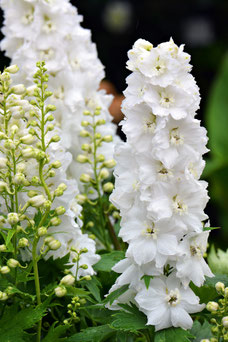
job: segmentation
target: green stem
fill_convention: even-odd
[[[37,260],[38,260],[36,251],[38,242],[39,241],[39,237],[35,237],[33,244],[32,254],[33,260],[33,267],[34,273],[35,285],[37,301],[37,305],[40,305],[41,303],[40,286],[39,277],[38,264]],[[40,342],[41,336],[42,319],[42,317],[38,323],[37,330],[37,336],[36,341],[39,342]]]

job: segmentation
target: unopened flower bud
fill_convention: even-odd
[[[55,211],[57,215],[63,215],[66,211],[66,209],[62,206],[60,206],[56,208]]]
[[[7,139],[4,144],[4,147],[9,150],[14,150],[16,146],[15,146],[14,142],[10,139]]]
[[[92,279],[90,275],[87,275],[83,277],[82,276],[81,280],[85,280],[90,281]]]
[[[79,194],[79,196],[78,194],[76,198],[78,203],[82,205],[87,201],[87,196],[85,195]]]
[[[74,277],[70,274],[69,274],[65,276],[61,279],[60,284],[64,285],[68,285],[69,286],[73,285],[75,281],[75,277]]]
[[[50,170],[48,173],[48,177],[51,177],[49,178],[54,177],[55,177],[56,173],[54,170]]]
[[[31,190],[27,192],[28,197],[30,197],[30,198],[35,196],[38,195],[38,192],[34,190]]]
[[[113,183],[109,182],[108,182],[104,184],[103,187],[104,192],[111,193],[112,192],[114,187]]]
[[[37,151],[36,154],[36,159],[39,161],[45,159],[47,156],[45,152],[43,151]]]
[[[37,86],[35,85],[28,87],[27,90],[27,95],[30,96],[34,96],[35,91],[37,90]]]
[[[61,246],[61,242],[58,240],[55,239],[53,240],[48,243],[48,247],[52,250],[58,250]]]
[[[219,292],[224,292],[225,288],[225,287],[224,283],[220,282],[217,282],[215,285],[216,291]]]
[[[84,120],[84,121],[81,122],[81,126],[86,127],[90,125],[90,123],[89,122]]]
[[[99,125],[103,125],[107,122],[103,119],[100,119],[96,121],[96,125],[99,126]]]
[[[80,181],[84,183],[87,183],[91,181],[91,179],[90,175],[86,174],[82,174],[80,177]]]
[[[225,298],[228,298],[228,287],[226,287],[224,291]]]
[[[50,200],[46,200],[43,205],[45,209],[51,208],[52,202]]]
[[[55,111],[56,110],[56,106],[54,105],[49,104],[49,105],[46,106],[46,108],[45,112],[48,113],[50,111]]]
[[[97,157],[97,161],[99,162],[103,162],[105,159],[104,155],[103,154],[99,154]]]
[[[206,309],[211,312],[216,312],[218,310],[219,306],[217,302],[208,302],[207,306],[206,304]]]
[[[7,218],[8,223],[11,225],[17,224],[19,221],[19,217],[17,213],[8,213]]]
[[[67,291],[65,287],[63,286],[59,286],[57,287],[56,287],[54,291],[55,291],[55,295],[58,297],[62,297],[66,295]]]
[[[108,135],[104,136],[102,140],[105,142],[112,142],[113,140],[113,139],[112,135]]]
[[[5,169],[7,166],[7,158],[2,157],[1,159],[0,157],[0,169]]]
[[[45,203],[46,199],[43,195],[38,195],[36,196],[35,196],[30,199],[29,200],[28,202],[31,206],[36,207],[40,207]]]
[[[110,174],[107,168],[103,168],[100,172],[99,175],[101,179],[107,179],[108,178]]]
[[[61,224],[61,219],[58,217],[54,217],[50,220],[50,224],[53,226],[57,226]]]
[[[7,266],[4,266],[0,267],[0,273],[3,274],[8,274],[10,272],[10,268]]]
[[[47,116],[46,121],[50,121],[50,122],[54,120],[54,116],[52,115],[48,115],[48,118]]]
[[[88,249],[86,248],[82,248],[80,251],[81,254],[89,252],[88,251]]]
[[[27,180],[24,174],[22,173],[17,173],[14,177],[14,184],[21,185],[26,185],[28,181]]]
[[[29,134],[26,135],[20,138],[20,141],[25,144],[32,144],[34,142],[35,138],[33,135]]]
[[[116,219],[120,219],[120,215],[118,211],[114,211],[112,214],[113,218]]]
[[[13,74],[17,73],[19,71],[19,67],[15,64],[13,65],[12,65],[6,68],[5,71],[6,72]]]
[[[7,261],[7,265],[11,268],[15,268],[19,266],[19,262],[16,260],[12,258]]]
[[[88,269],[88,265],[87,264],[83,264],[79,267],[85,270],[86,269]]]
[[[89,144],[82,144],[81,148],[82,150],[87,152],[91,152],[91,145]]]
[[[59,160],[56,161],[51,164],[52,167],[56,169],[60,168],[62,164],[61,163]]]
[[[59,135],[55,135],[51,137],[50,142],[59,142],[60,140],[60,136]]]
[[[16,85],[11,88],[11,92],[18,95],[22,95],[26,92],[26,88],[25,87],[23,84],[20,84]]]
[[[94,136],[96,139],[100,139],[101,138],[101,134],[97,132],[97,134],[96,132]]]
[[[87,163],[89,160],[87,156],[80,154],[78,155],[76,160],[80,163]]]
[[[43,226],[41,227],[39,227],[38,230],[38,236],[41,236],[39,237],[46,235],[47,233],[47,228]]]
[[[1,244],[0,247],[0,252],[5,252],[7,249],[5,244]]]
[[[89,132],[85,130],[81,130],[80,133],[81,138],[82,137],[86,137],[90,136],[90,133]]]
[[[8,188],[8,186],[6,182],[0,181],[0,192],[3,192],[7,190]]]
[[[62,196],[64,191],[67,189],[67,185],[63,183],[61,183],[54,192],[54,195],[58,197],[58,196]]]
[[[35,177],[32,177],[31,184],[35,186],[39,184],[39,182],[40,182],[38,177],[37,176],[33,176]]]
[[[116,164],[115,160],[113,159],[111,159],[106,161],[102,164],[106,167],[109,168],[113,168]]]
[[[87,110],[86,109],[83,113],[83,115],[87,116],[91,115],[91,112]]]
[[[222,318],[222,323],[225,328],[228,329],[228,316],[226,316]]]
[[[29,244],[29,242],[27,238],[21,238],[20,240],[19,238],[18,246],[19,248],[23,248],[28,246]]]
[[[47,129],[47,131],[51,131],[54,130],[54,125],[52,124],[48,124]]]
[[[23,156],[23,157],[28,158],[36,158],[36,154],[37,152],[34,148],[30,147],[26,147],[26,148],[21,151],[21,152]]]
[[[0,301],[4,301],[8,299],[8,295],[4,292],[0,291]]]

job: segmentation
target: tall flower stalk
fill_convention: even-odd
[[[205,226],[207,216],[204,211],[208,198],[206,189],[207,183],[199,179],[204,167],[202,156],[207,151],[206,146],[207,140],[206,131],[195,117],[200,99],[198,88],[191,73],[190,56],[183,51],[183,46],[178,47],[172,40],[154,47],[147,41],[140,38],[129,52],[128,68],[133,72],[128,78],[123,109],[125,116],[122,126],[128,141],[116,148],[117,165],[115,170],[116,182],[115,189],[111,196],[111,200],[116,207],[120,209],[121,221],[120,237],[128,244],[126,258],[114,267],[115,272],[121,273],[111,291],[125,284],[129,284],[129,290],[114,303],[112,309],[119,302],[134,301],[147,316],[149,325],[155,325],[155,331],[172,326],[187,329],[192,326],[192,320],[189,314],[202,310],[204,306],[199,304],[199,299],[189,287],[190,280],[197,286],[201,286],[206,276],[213,276],[204,259],[209,231]]]

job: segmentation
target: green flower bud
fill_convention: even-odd
[[[0,247],[0,252],[5,252],[7,249],[5,244],[1,244]]]
[[[51,208],[52,202],[50,200],[46,200],[43,205],[45,207],[43,208],[49,209],[47,208]]]
[[[215,285],[216,291],[219,292],[224,292],[225,288],[225,287],[224,283],[220,282],[217,282]]]
[[[29,190],[27,194],[29,198],[30,196],[30,198],[35,196],[38,195],[38,192],[34,190],[30,190],[30,192]]]
[[[56,173],[54,170],[50,170],[48,173],[48,177],[51,177],[49,178],[54,177],[55,177]]]
[[[57,215],[63,215],[66,211],[66,209],[62,206],[60,206],[56,208],[55,211]]]
[[[56,110],[56,106],[54,105],[49,104],[49,105],[46,106],[45,113],[47,113],[51,111],[55,111]]]
[[[17,173],[14,177],[14,184],[21,185],[27,185],[29,183],[26,178],[24,174],[22,173]]]
[[[55,291],[55,295],[58,297],[62,297],[66,295],[67,291],[65,287],[63,286],[59,286],[57,287],[56,287],[54,291]]]
[[[29,242],[28,239],[24,238],[20,238],[22,239],[19,239],[18,246],[19,248],[23,248],[29,246]]]
[[[52,124],[48,124],[47,129],[47,131],[51,131],[54,130],[54,125]]]
[[[27,95],[30,96],[34,96],[35,92],[38,90],[36,85],[34,85],[27,88]]]
[[[11,268],[15,268],[19,266],[19,262],[16,260],[12,258],[7,261],[7,265]]]
[[[0,273],[3,274],[8,274],[10,272],[10,268],[7,266],[4,266],[0,267]]]
[[[50,121],[50,122],[54,120],[54,116],[52,115],[48,115],[48,118],[47,116],[46,121]]]
[[[90,133],[89,132],[85,130],[81,130],[80,132],[80,136],[83,137],[89,137],[90,135]]]
[[[86,269],[88,269],[88,265],[84,264],[83,264],[79,267],[85,270]]]
[[[86,109],[83,113],[83,115],[88,116],[92,115],[91,114],[91,112],[87,110]]]
[[[100,171],[99,176],[101,179],[107,179],[108,178],[110,174],[107,168],[104,168]]]
[[[100,139],[101,138],[101,134],[97,132],[97,134],[96,132],[94,136],[96,139]]]
[[[102,140],[105,142],[112,142],[113,140],[113,139],[112,135],[108,135],[104,136]]]
[[[211,312],[216,312],[218,310],[219,306],[217,302],[211,302],[213,301],[207,303],[209,304],[206,305],[206,309]]]
[[[8,299],[8,295],[4,292],[0,291],[0,301],[4,301]]]
[[[100,154],[97,156],[97,161],[99,162],[103,162],[105,159],[104,155]]]
[[[81,147],[82,150],[87,152],[91,152],[92,148],[91,150],[91,145],[89,144],[83,144]]]
[[[14,225],[18,223],[19,221],[19,217],[17,213],[8,213],[7,218],[7,220],[10,225]]]
[[[31,147],[27,147],[21,151],[23,157],[26,158],[36,158],[37,152],[34,148]]]
[[[54,195],[58,197],[63,195],[63,193],[67,188],[66,184],[62,183],[61,183],[54,192]]]
[[[99,126],[99,125],[103,125],[107,122],[103,119],[100,119],[96,121],[96,125]]]
[[[20,141],[25,144],[29,144],[28,145],[33,143],[35,139],[35,137],[33,135],[29,134],[26,135],[20,138]]]
[[[62,285],[71,286],[73,285],[75,281],[75,277],[74,277],[70,274],[69,274],[65,276],[61,279],[60,284]]]
[[[58,250],[61,246],[61,244],[59,240],[53,239],[55,240],[53,240],[48,243],[48,247],[52,250]]]
[[[78,194],[76,198],[78,203],[82,205],[87,201],[87,196],[85,195],[79,194],[79,196]]]
[[[47,228],[43,226],[41,227],[39,227],[38,230],[38,236],[42,237],[43,236],[47,234]]]
[[[89,162],[89,160],[87,156],[80,154],[78,155],[76,160],[80,163],[85,163]]]
[[[103,163],[104,167],[111,168],[113,168],[116,164],[115,160],[113,159],[109,159],[111,160],[108,160]]]
[[[87,183],[91,181],[91,179],[90,175],[86,174],[82,174],[80,177],[80,181],[84,183]]]
[[[113,218],[116,219],[120,219],[121,218],[119,212],[118,211],[114,211],[112,214]]]
[[[50,224],[53,226],[57,226],[61,224],[61,219],[58,217],[54,217],[50,220]]]
[[[15,64],[13,65],[12,65],[6,68],[5,71],[6,72],[13,74],[17,73],[19,71],[19,67]]]
[[[51,164],[52,167],[56,169],[60,168],[62,164],[61,163],[59,160],[56,161]]]
[[[104,192],[111,193],[112,192],[114,187],[113,183],[109,182],[108,182],[104,184],[103,187]]]
[[[225,328],[228,329],[228,316],[226,316],[222,318],[222,323]]]
[[[90,125],[91,124],[87,121],[82,121],[81,124],[81,126],[86,127]]]
[[[50,142],[55,142],[55,143],[60,141],[60,139],[61,139],[59,135],[54,135],[50,140]]]
[[[40,181],[39,183],[39,178],[37,176],[33,176],[35,177],[32,177],[31,184],[35,186],[38,185],[39,185]]]
[[[7,158],[2,157],[1,159],[0,157],[0,169],[5,169],[7,166]]]

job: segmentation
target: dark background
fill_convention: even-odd
[[[207,125],[206,113],[211,90],[227,51],[228,33],[227,29],[228,15],[228,0],[122,0],[71,0],[72,4],[76,6],[84,18],[82,26],[92,31],[92,39],[97,45],[98,55],[105,67],[107,79],[113,83],[119,93],[126,89],[125,79],[129,72],[125,67],[127,59],[127,52],[139,37],[148,40],[155,46],[160,43],[169,40],[171,36],[177,45],[185,43],[185,51],[191,55],[192,72],[196,79],[202,98],[198,118],[202,120],[202,125]],[[212,195],[212,200],[206,208],[211,220],[211,226],[225,225],[220,219],[219,210],[219,203],[213,199],[214,188],[209,190]],[[228,228],[228,220],[227,225],[222,232],[214,230],[211,235],[212,239],[223,248],[227,248]],[[10,63],[1,53],[1,69]],[[118,14],[114,14],[116,6],[124,9]],[[228,203],[227,204],[227,215],[228,219]]]

